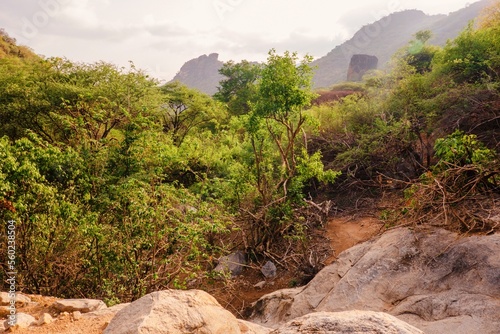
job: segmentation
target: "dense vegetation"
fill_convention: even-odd
[[[500,32],[497,18],[489,15],[479,29],[471,26],[442,49],[426,45],[430,32],[420,32],[409,46],[395,56],[393,68],[388,73],[374,72],[346,98],[310,107],[316,95],[311,89],[311,59],[287,52],[280,56],[271,50],[266,64],[228,63],[220,70],[226,78],[213,98],[176,83],[161,86],[131,64],[127,69],[105,63],[81,64],[58,58],[21,57],[13,53],[1,54],[0,69],[0,221],[16,221],[18,287],[28,292],[69,297],[100,297],[111,303],[134,299],[150,291],[168,287],[192,287],[212,277],[213,259],[233,249],[244,249],[252,259],[292,259],[298,267],[311,257],[306,253],[310,232],[322,223],[330,202],[317,203],[321,190],[346,191],[354,184],[400,187],[406,196],[400,208],[390,214],[415,223],[435,222],[465,231],[494,229],[491,213],[498,204],[499,186]],[[479,200],[483,209],[464,216],[463,207]],[[2,33],[3,42],[14,42]]]

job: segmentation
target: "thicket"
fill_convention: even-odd
[[[234,248],[244,248],[256,258],[262,258],[276,244],[291,243],[293,250],[306,242],[307,221],[294,221],[306,204],[302,190],[313,177],[331,182],[335,175],[324,171],[318,153],[309,155],[304,148],[303,134],[304,112],[314,94],[310,91],[310,69],[305,58],[303,65],[296,67],[297,55],[286,53],[282,56],[271,52],[267,63],[262,66],[262,75],[250,90],[257,92],[250,110],[231,115],[225,105],[197,91],[176,83],[161,85],[131,64],[129,68],[120,68],[108,63],[81,64],[58,58],[51,59],[7,57],[0,59],[0,219],[6,224],[10,219],[16,223],[16,267],[20,289],[29,292],[66,297],[90,296],[102,298],[111,303],[135,299],[148,292],[167,287],[186,288],[211,278],[215,259]],[[248,217],[259,217],[251,224]]]
[[[327,159],[326,167],[344,171],[335,189],[370,189],[375,192],[385,189],[400,189],[404,191],[404,200],[384,217],[390,223],[433,224],[464,232],[473,231],[490,231],[498,227],[499,173],[500,85],[499,41],[500,33],[497,25],[487,24],[478,29],[471,25],[454,40],[449,42],[442,48],[426,45],[430,32],[419,32],[411,42],[393,58],[391,70],[386,73],[373,73],[365,78],[365,92],[351,95],[332,104],[313,107],[310,112],[320,123],[319,131],[314,138],[314,147],[321,147]]]
[[[272,49],[265,64],[227,62],[221,71],[226,77],[213,98],[174,82],[163,86],[131,64],[127,69],[105,63],[81,64],[58,58],[22,58],[11,55],[0,58],[0,219],[5,226],[10,219],[16,223],[16,266],[20,290],[63,297],[97,297],[112,303],[135,299],[148,292],[167,287],[195,287],[213,276],[214,259],[234,249],[244,249],[252,260],[274,259],[278,264],[299,269],[308,266],[313,272],[321,268],[321,256],[312,256],[311,237],[314,230],[322,226],[332,205],[325,190],[346,194],[355,187],[374,189],[401,189],[407,197],[392,213],[399,219],[421,224],[433,223],[464,231],[489,231],[495,228],[499,198],[498,135],[500,127],[500,40],[499,25],[485,24],[478,29],[471,26],[443,48],[428,46],[429,32],[422,32],[394,58],[391,70],[372,72],[361,86],[348,86],[350,95],[311,105],[317,95],[311,89],[310,57],[299,58],[295,53],[278,54]],[[5,283],[6,260],[0,276]],[[7,254],[4,242],[0,247],[1,254]]]

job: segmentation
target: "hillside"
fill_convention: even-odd
[[[30,58],[37,57],[35,53],[27,47],[23,46],[18,46],[15,39],[11,38],[3,29],[0,29],[0,59],[8,56],[12,56],[22,58]]]
[[[349,40],[336,47],[325,56],[314,61],[313,65],[318,67],[313,80],[315,87],[327,87],[333,84],[345,81],[349,62],[353,54],[367,54],[376,56],[379,60],[379,67],[383,67],[397,50],[404,46],[412,39],[414,34],[421,30],[429,30],[433,32],[434,36],[429,42],[436,45],[444,45],[447,40],[455,38],[467,25],[470,21],[477,17],[480,11],[490,2],[483,0],[448,15],[438,15],[430,16],[418,10],[410,10],[394,13],[362,28]]]

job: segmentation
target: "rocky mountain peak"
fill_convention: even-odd
[[[202,55],[197,58],[187,61],[181,68],[172,81],[178,81],[192,88],[194,88],[211,95],[217,92],[217,88],[219,81],[223,79],[223,76],[219,74],[218,70],[222,67],[223,62],[218,60],[219,54],[217,53],[212,53],[208,55]]]

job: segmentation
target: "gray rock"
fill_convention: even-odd
[[[267,261],[263,267],[261,269],[262,274],[267,278],[272,278],[276,277],[277,273],[277,269],[274,263],[270,261]]]
[[[243,270],[246,263],[245,254],[240,251],[236,252],[220,258],[218,264],[214,270],[216,272],[224,274],[229,274],[232,276],[236,276],[241,274]]]
[[[16,292],[15,295],[15,302],[17,306],[24,305],[25,305],[32,302],[30,298],[22,293]],[[11,295],[7,292],[0,292],[0,305],[1,305],[5,306],[10,305],[11,299]]]
[[[133,302],[128,306],[119,311],[113,318],[104,332],[106,334],[143,334],[147,333],[166,334],[174,334],[195,333],[199,334],[232,333],[241,333],[240,326],[236,318],[228,311],[222,308],[218,302],[206,292],[198,290],[167,290],[151,293]]]
[[[16,317],[15,323],[13,326],[10,322],[9,319],[4,322],[4,326],[6,329],[13,328],[20,328],[18,329],[26,328],[36,323],[36,319],[32,316],[28,314],[22,313],[18,313],[14,316]]]
[[[40,317],[36,322],[36,325],[41,326],[39,325],[49,324],[53,322],[54,321],[53,317],[49,314],[47,313],[43,313]]]
[[[82,313],[86,313],[102,309],[107,308],[106,304],[103,301],[94,299],[62,299],[64,300],[59,300],[53,303],[52,307],[61,312],[70,312],[79,311]]]
[[[371,334],[375,333],[394,334],[423,334],[422,331],[388,314],[379,312],[367,311],[355,311],[335,312],[324,312],[312,313],[295,319],[272,331],[271,334],[325,333],[334,334],[338,334],[367,333]]]
[[[124,308],[131,304],[129,303],[123,303],[121,304],[113,305],[113,306],[101,309],[87,313],[83,314],[82,317],[99,317],[109,315],[111,314],[114,315],[119,311]]]
[[[351,248],[341,253],[337,261],[326,267],[305,287],[280,291],[264,296],[252,306],[250,320],[274,328],[285,322],[312,312],[335,312],[359,309],[386,312],[430,334],[475,332],[485,334],[497,333],[500,326],[500,243],[500,233],[484,236],[460,237],[455,233],[439,229],[420,231],[400,228],[389,231],[377,238]]]
[[[361,81],[364,74],[368,71],[377,68],[378,62],[378,58],[375,56],[363,54],[354,54],[351,58],[348,70],[347,77],[347,81]]]

